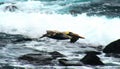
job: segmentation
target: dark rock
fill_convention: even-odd
[[[104,53],[111,53],[120,54],[120,39],[117,40],[112,42],[106,46],[103,50]]]
[[[104,64],[100,59],[98,56],[97,57],[95,53],[88,53],[87,55],[80,60],[83,64],[88,65],[104,65]]]
[[[0,2],[0,5],[4,4],[4,2]]]
[[[27,54],[25,55],[24,55],[18,58],[20,60],[25,60],[32,64],[46,65],[48,65],[52,64],[52,61],[53,59],[51,55],[46,54],[42,55],[44,54]]]
[[[21,42],[28,41],[32,41],[34,39],[30,38],[21,38],[17,39],[13,42]]]
[[[51,55],[53,55],[51,56],[55,59],[59,57],[64,57],[66,56],[56,51],[53,52],[48,53]]]
[[[1,39],[0,43],[6,43],[4,44],[10,43],[20,38],[23,38],[25,36],[18,34],[12,34],[1,32],[0,33],[0,41]]]
[[[76,61],[64,59],[60,59],[58,60],[61,65],[68,66],[81,66],[83,64],[79,61]]]
[[[2,69],[14,69],[14,67],[10,66],[7,65],[7,66],[0,67]]]
[[[0,69],[26,69],[24,67],[16,66],[4,65],[2,66],[0,66]]]
[[[5,7],[5,12],[7,10],[11,12],[13,12],[17,10],[18,8],[18,7],[12,4],[13,5],[9,5]]]
[[[15,42],[20,42],[29,41],[36,40],[34,39],[20,34],[12,34],[1,32],[0,33],[0,40],[3,42],[10,43],[10,42],[14,43]]]

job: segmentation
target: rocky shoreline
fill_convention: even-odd
[[[118,40],[111,42],[111,43],[104,47],[100,46],[97,47],[93,46],[94,47],[90,46],[88,46],[94,49],[96,50],[85,51],[81,52],[75,52],[73,53],[77,53],[72,55],[76,56],[72,58],[72,56],[70,60],[68,57],[68,55],[66,55],[58,51],[46,52],[48,51],[39,51],[35,50],[38,52],[32,52],[32,51],[29,53],[23,54],[16,57],[17,60],[19,60],[17,61],[22,63],[25,64],[29,64],[37,66],[89,66],[87,65],[94,66],[111,66],[111,65],[107,63],[103,63],[105,62],[101,60],[103,59],[99,56],[102,54],[102,55],[105,54],[104,57],[111,58],[111,57],[114,58],[119,58],[120,56],[119,57],[120,50],[119,52],[120,47],[119,46],[120,40]],[[0,33],[1,44],[0,42],[1,47],[6,47],[8,43],[9,44],[19,44],[33,41],[37,41],[32,39],[33,38],[25,37],[24,35],[16,34],[12,35],[14,34]],[[76,59],[75,57],[78,57],[79,54],[83,54],[84,56],[80,58],[78,58]],[[80,46],[82,47],[80,48],[87,48],[87,46],[85,47]],[[7,65],[3,66],[5,65],[1,66],[2,67],[7,67]],[[24,48],[23,52],[24,50],[28,50]],[[39,42],[41,41],[36,40]],[[20,50],[19,48],[18,50]],[[118,62],[119,64],[119,61]]]

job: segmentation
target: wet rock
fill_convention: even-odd
[[[51,55],[46,54],[42,55],[44,54],[27,54],[25,55],[24,55],[18,58],[20,60],[24,60],[29,61],[27,62],[33,64],[46,65],[51,65],[52,63],[53,58],[52,57]]]
[[[1,41],[8,42],[16,43],[18,42],[22,42],[29,41],[36,40],[38,39],[28,37],[20,34],[9,34],[1,32],[0,33],[0,37]]]
[[[5,65],[1,66],[0,65],[0,69],[26,69],[23,67],[17,66],[19,67],[15,66]]]
[[[87,53],[87,55],[80,60],[83,64],[88,65],[104,65],[104,64],[100,59],[97,55],[96,57],[96,54],[91,52],[92,53]]]
[[[25,37],[17,39],[13,42],[20,42],[31,41],[34,39],[30,38],[23,38]]]
[[[5,7],[5,11],[7,11],[7,10],[11,12],[13,12],[17,10],[19,8],[13,4],[12,4],[10,5],[9,5]]]
[[[36,54],[32,53],[34,54],[30,53],[32,54],[27,54],[23,55],[18,58],[20,60],[27,61],[27,63],[33,64],[46,65],[50,65],[54,63],[52,61],[57,59],[55,58],[62,57],[66,57],[64,55],[56,51],[53,52],[41,52],[38,54]]]
[[[103,52],[109,54],[107,53],[111,53],[120,54],[120,39],[117,40],[112,42],[106,46],[103,50]]]
[[[6,44],[10,43],[17,38],[16,37],[16,36],[2,32],[0,32],[0,44],[3,43],[1,44]]]
[[[83,64],[79,61],[76,61],[64,59],[60,59],[58,60],[60,64],[60,65],[69,66],[81,66]]]
[[[14,67],[6,65],[7,66],[4,66],[0,67],[2,69],[14,69]]]
[[[0,2],[0,5],[4,4],[4,2]]]
[[[53,52],[48,53],[51,55],[53,55],[51,56],[55,59],[59,57],[64,57],[66,56],[56,51]]]

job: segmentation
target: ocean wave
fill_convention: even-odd
[[[88,42],[95,44],[101,44],[105,45],[112,41],[112,40],[119,39],[119,31],[120,33],[119,29],[118,31],[120,23],[119,25],[119,23],[120,19],[118,18],[109,19],[105,17],[91,16],[93,17],[86,16],[86,14],[78,15],[77,17],[73,17],[75,16],[64,14],[66,15],[56,14],[49,14],[33,13],[15,13],[5,12],[0,14],[1,17],[0,22],[0,31],[2,32],[13,33],[17,33],[24,34],[31,37],[39,37],[47,31],[45,30],[50,30],[67,31],[71,31],[84,36],[86,39],[87,40],[83,42],[85,42],[90,43]]]
[[[100,16],[104,16],[104,15],[108,17],[119,17],[120,15],[120,8],[119,10],[120,6],[119,4],[120,2],[118,0],[112,1],[114,0],[107,1],[109,0],[102,1],[104,0],[59,0],[61,1],[55,0],[31,0],[33,1],[29,0],[31,1],[27,0],[29,1],[24,0],[26,1],[20,0],[16,0],[9,2],[10,1],[6,2],[1,2],[0,9],[2,10],[0,11],[7,12],[5,11],[9,12],[7,11],[14,12],[25,12],[30,13],[37,12],[51,14],[55,13],[60,14],[71,14],[76,16],[76,15],[84,13],[87,13],[88,16],[92,16],[95,15]]]

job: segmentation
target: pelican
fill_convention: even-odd
[[[71,44],[72,43],[75,43],[79,38],[84,39],[84,37],[80,36],[79,35],[69,31],[62,32],[51,30],[47,30],[47,33],[42,35],[40,38],[46,37],[58,40],[63,40],[70,39]]]

